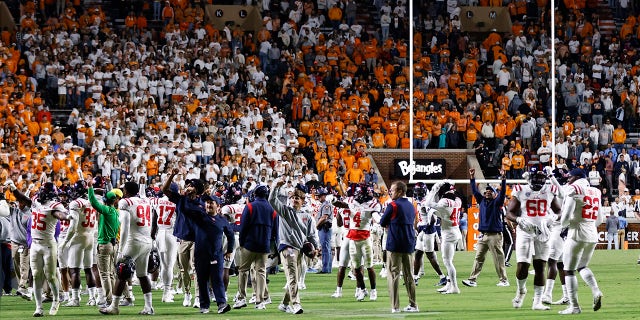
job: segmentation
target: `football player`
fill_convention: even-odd
[[[177,238],[173,234],[176,216],[175,213],[176,207],[174,203],[168,200],[162,193],[158,187],[145,190],[153,210],[157,216],[158,233],[156,237],[157,248],[160,256],[161,268],[161,277],[163,284],[163,291],[162,302],[170,303],[174,302],[173,292],[172,291],[173,273],[174,265],[176,261],[178,244]]]
[[[382,207],[376,198],[372,187],[361,183],[357,188],[355,201],[349,203],[350,224],[350,228],[347,234],[349,241],[349,254],[354,270],[357,285],[356,300],[361,302],[368,294],[371,301],[377,300],[376,278],[376,274],[373,268],[373,254],[371,236],[371,228],[373,221],[373,214],[381,212]],[[367,269],[369,279],[371,287],[371,293],[367,292],[364,282],[363,267]]]
[[[441,270],[435,252],[435,236],[437,231],[435,227],[438,217],[433,213],[436,211],[426,206],[425,199],[428,190],[424,183],[419,182],[414,187],[413,196],[417,204],[418,213],[417,217],[416,228],[418,232],[416,243],[416,250],[414,264],[414,270],[413,277],[417,286],[420,276],[420,271],[423,267],[423,255],[426,255],[432,267],[440,278],[438,286],[443,286],[447,284],[447,278]]]
[[[593,298],[593,310],[598,311],[601,307],[601,300],[603,295],[599,288],[593,272],[588,267],[596,245],[598,241],[598,233],[597,226],[604,221],[604,215],[600,213],[602,195],[600,190],[590,186],[584,171],[579,168],[574,168],[569,172],[568,185],[561,190],[564,197],[561,218],[561,225],[568,228],[568,232],[564,247],[563,257],[565,273],[565,281],[569,298],[569,304],[568,308],[559,312],[561,314],[576,314],[581,313],[577,293],[578,287],[576,274],[577,270],[585,282],[591,289]]]
[[[565,276],[563,260],[563,249],[566,236],[566,229],[561,226],[559,219],[556,219],[551,222],[549,240],[549,257],[547,263],[547,277],[542,298],[542,302],[545,304],[564,305],[569,303],[565,282]],[[559,272],[560,276],[560,281],[562,285],[562,290],[563,294],[562,298],[557,301],[552,301],[552,294],[555,283],[555,279]],[[561,190],[562,186],[553,174],[553,169],[550,167],[545,167],[545,172],[554,186]],[[564,194],[560,191],[558,194],[558,199],[562,204]],[[562,180],[566,180],[563,176]]]
[[[243,190],[239,184],[229,185],[224,194],[224,204],[220,210],[220,214],[225,217],[234,230],[235,244],[230,259],[224,261],[223,278],[223,282],[225,286],[225,289],[228,288],[230,272],[231,267],[239,258],[237,254],[239,245],[239,227],[243,211],[246,205],[246,200],[243,196]],[[237,300],[233,307],[236,309],[246,306],[246,302],[236,299]],[[223,238],[223,248],[227,246],[225,238]]]
[[[138,278],[144,297],[145,306],[139,314],[146,315],[152,315],[155,313],[152,305],[152,299],[151,284],[147,274],[148,260],[152,245],[152,235],[157,229],[157,217],[152,214],[151,206],[147,200],[138,197],[139,186],[136,182],[129,181],[124,184],[124,197],[118,202],[118,207],[120,214],[120,226],[119,261],[129,258],[135,262],[136,268],[135,273]],[[111,305],[105,308],[101,308],[100,312],[104,314],[119,314],[119,306],[122,295],[126,287],[126,280],[121,273],[116,281],[113,298]]]
[[[67,220],[68,218],[63,204],[58,201],[58,191],[54,184],[50,182],[45,182],[38,192],[34,201],[33,201],[20,192],[12,181],[8,181],[7,184],[19,201],[23,201],[32,207],[31,231],[32,242],[30,250],[30,263],[34,281],[34,290],[36,305],[36,309],[34,313],[34,317],[41,317],[44,315],[43,308],[43,288],[45,279],[47,280],[53,295],[53,300],[49,312],[50,315],[56,315],[60,306],[59,296],[60,284],[57,275],[56,265],[58,252],[57,243],[54,237],[56,226],[59,220]]]
[[[521,308],[527,291],[526,286],[529,267],[533,261],[534,272],[534,297],[532,310],[549,310],[548,306],[542,304],[542,295],[544,290],[545,280],[544,268],[549,257],[549,226],[557,217],[553,212],[560,212],[560,203],[556,197],[558,190],[556,186],[546,185],[547,175],[533,166],[529,171],[522,176],[528,181],[528,185],[514,185],[512,192],[512,197],[507,210],[507,220],[517,223],[516,234],[516,248],[517,268],[516,272],[517,284],[517,290],[516,295],[512,301],[514,308]]]
[[[68,302],[69,300],[70,273],[68,261],[69,261],[69,248],[59,244],[67,237],[70,225],[70,220],[60,220],[60,231],[57,238],[59,242],[58,249],[58,268],[60,275],[60,281],[61,297],[60,302]],[[64,191],[58,188],[58,201],[66,208],[68,205],[68,194],[66,188]]]
[[[453,262],[456,245],[461,238],[461,233],[459,227],[459,219],[462,212],[462,201],[455,190],[453,184],[447,181],[442,181],[435,184],[427,196],[425,202],[429,207],[434,209],[434,214],[441,219],[442,249],[442,258],[448,273],[447,284],[437,291],[443,294],[459,294],[460,292],[457,282],[457,272]]]
[[[351,244],[347,235],[350,229],[350,218],[351,214],[348,202],[353,202],[353,197],[347,197],[344,202],[340,201],[334,202],[334,210],[337,212],[335,217],[336,219],[336,225],[341,229],[337,234],[337,241],[341,244],[337,247],[338,261],[337,284],[336,290],[332,295],[333,298],[338,298],[342,297],[342,288],[346,274],[346,269],[350,262],[350,257],[349,253]],[[339,183],[338,187],[342,192],[342,187]],[[348,194],[353,194],[350,187]]]
[[[92,272],[95,234],[97,225],[97,213],[88,200],[83,198],[86,193],[86,188],[83,181],[78,181],[70,191],[70,198],[76,199],[69,203],[69,213],[72,218],[66,237],[61,244],[61,248],[68,249],[68,262],[72,284],[71,298],[65,306],[70,307],[78,307],[80,299],[79,294],[79,290],[81,282],[80,275],[81,268],[84,269],[89,295],[89,301],[87,305],[96,305],[95,294],[98,291],[98,301],[103,301],[102,292],[96,290],[96,283]]]

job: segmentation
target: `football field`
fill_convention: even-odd
[[[507,269],[512,287],[496,287],[497,277],[490,255],[475,288],[466,287],[461,283],[469,274],[473,262],[474,252],[457,252],[454,261],[457,268],[461,295],[442,295],[436,292],[437,278],[429,265],[425,267],[426,275],[422,277],[417,288],[417,295],[420,312],[391,314],[386,279],[378,278],[378,300],[357,302],[353,296],[356,281],[345,280],[343,297],[339,299],[330,298],[336,286],[336,268],[332,274],[308,274],[306,281],[307,289],[300,291],[304,313],[300,315],[284,314],[276,308],[283,295],[284,273],[270,276],[269,287],[273,303],[267,306],[267,310],[255,310],[252,305],[220,316],[213,309],[211,314],[201,315],[197,309],[181,307],[182,295],[176,295],[174,304],[160,303],[162,291],[153,291],[155,313],[154,319],[201,318],[236,319],[258,319],[263,320],[296,317],[308,319],[370,319],[374,318],[455,319],[547,319],[552,318],[615,319],[640,319],[640,299],[637,293],[640,285],[640,265],[636,264],[640,250],[614,251],[597,250],[590,265],[604,295],[601,310],[593,313],[591,291],[579,276],[579,298],[583,312],[578,315],[557,315],[566,306],[551,306],[551,311],[532,311],[533,286],[531,274],[527,284],[528,292],[522,309],[514,309],[511,304],[515,291],[515,256],[511,258],[514,266]],[[102,316],[95,307],[84,306],[88,296],[82,296],[81,308],[61,308],[56,318],[84,320],[112,317],[125,319],[143,317],[136,314],[142,309],[143,301],[139,286],[134,286],[136,298],[135,307],[120,307],[120,316]],[[31,318],[35,307],[34,302],[28,302],[16,296],[2,296],[0,300],[0,320]],[[228,295],[232,297],[236,290],[237,278],[232,277]],[[556,301],[562,296],[560,284],[557,280],[553,297]],[[401,309],[407,305],[406,291],[401,287]],[[47,302],[45,306],[45,317],[52,318],[47,313],[50,306]],[[445,266],[440,262],[443,272]],[[370,283],[364,280],[368,288]]]

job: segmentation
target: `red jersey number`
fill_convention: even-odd
[[[137,226],[150,226],[151,224],[151,216],[150,211],[151,211],[149,206],[138,206],[136,209],[136,214],[138,219],[137,224]]]
[[[584,219],[597,220],[598,216],[600,201],[600,199],[596,197],[593,198],[589,196],[585,196],[583,200],[584,200],[584,205],[582,211],[582,216]]]
[[[538,216],[542,217],[546,216],[548,204],[547,200],[543,199],[539,199],[535,200],[527,200],[525,204],[526,206],[526,210],[527,216],[531,217],[535,217]]]
[[[450,219],[452,223],[452,226],[459,226],[459,222],[460,216],[461,208],[454,208],[450,216]]]
[[[158,220],[158,225],[165,225],[169,226],[171,225],[171,221],[175,211],[175,207],[171,206],[160,205],[159,207]]]
[[[95,226],[97,215],[96,216],[96,211],[92,208],[85,208],[83,212],[84,214],[84,220],[81,225],[82,227],[87,228],[94,228]]]
[[[46,216],[45,214],[39,213],[34,211],[33,213],[32,211],[32,219],[31,228],[34,230],[46,230],[46,224],[44,220]]]

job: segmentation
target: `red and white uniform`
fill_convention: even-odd
[[[351,224],[351,209],[340,208],[334,207],[334,214],[336,220],[340,219],[342,223],[342,226],[338,232],[336,237],[336,241],[339,242],[340,252],[338,259],[338,267],[347,267],[350,261],[350,240],[347,236],[349,232]],[[351,206],[350,202],[353,203],[353,198],[349,197],[345,202]]]
[[[587,266],[590,260],[598,240],[598,235],[597,226],[603,222],[605,218],[601,211],[601,192],[598,188],[591,187],[586,179],[579,179],[572,184],[564,187],[564,199],[561,220],[562,226],[568,226],[568,232],[567,239],[565,243],[563,259],[566,270],[576,270]]]
[[[58,266],[61,268],[66,268],[70,267],[69,262],[69,247],[64,247],[58,246]],[[58,238],[59,243],[64,240],[67,236],[71,225],[71,221],[67,220],[60,220],[60,232]]]
[[[178,246],[177,238],[173,234],[176,217],[176,205],[165,197],[162,198],[150,198],[149,200],[153,210],[157,213],[157,218],[158,232],[156,238],[157,248],[160,256],[161,268],[161,276],[166,291],[166,288],[171,286],[173,279],[173,270],[177,256]]]
[[[148,259],[152,244],[151,232],[152,220],[153,218],[151,205],[147,199],[136,197],[122,198],[117,205],[120,213],[120,249],[119,251],[121,256],[129,256],[134,260],[137,266],[145,266],[141,268],[136,268],[136,276],[141,277],[146,276],[147,272]]]
[[[226,205],[221,208],[221,213],[228,221],[231,225],[235,225],[238,229],[241,221],[242,214],[246,205],[245,203],[239,203],[232,204]],[[237,255],[239,246],[239,231],[234,232],[235,242],[233,253],[231,255],[231,259],[228,261],[225,260],[224,264],[224,268],[230,268],[234,261],[240,257]],[[226,248],[227,244],[226,237],[223,237],[223,248]],[[244,197],[239,201],[244,202]]]
[[[33,201],[32,206],[31,229],[30,229],[32,240],[30,251],[30,265],[34,280],[34,292],[36,296],[36,309],[42,309],[42,299],[41,297],[45,278],[47,280],[51,288],[54,299],[58,299],[60,285],[57,275],[56,263],[58,259],[58,249],[57,243],[54,237],[56,227],[58,220],[53,212],[66,212],[66,210],[61,202],[53,201],[43,204]]]
[[[512,192],[512,197],[516,198],[520,203],[520,217],[524,217],[532,224],[536,226],[535,230],[523,230],[520,225],[516,229],[516,252],[517,262],[523,262],[530,263],[534,260],[542,260],[547,261],[549,257],[549,247],[548,234],[545,238],[539,239],[537,230],[545,229],[541,224],[549,224],[556,218],[551,209],[551,205],[556,195],[559,191],[557,187],[552,185],[545,185],[538,191],[533,191],[529,185],[514,185]]]
[[[371,231],[373,223],[373,214],[382,208],[381,206],[375,199],[367,203],[361,204],[354,202],[349,203],[350,209],[350,227],[346,237],[350,240],[349,249],[349,254],[353,265],[357,267],[362,266],[369,268],[373,268],[373,246],[371,237]]]
[[[94,264],[93,256],[95,244],[95,239],[98,221],[97,212],[86,199],[79,198],[69,203],[69,213],[72,218],[71,222],[65,243],[68,243],[68,247],[69,251],[68,256],[69,257],[68,264],[70,268],[89,268]]]
[[[462,202],[458,197],[454,200],[443,198],[436,203],[432,205],[435,215],[441,219],[441,232],[443,241],[452,242],[457,243],[461,238],[461,234],[459,226],[459,221],[462,210]]]

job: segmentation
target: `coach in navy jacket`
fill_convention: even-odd
[[[266,280],[266,264],[268,255],[271,250],[271,243],[274,242],[278,234],[278,214],[267,200],[269,193],[269,188],[263,185],[259,185],[252,191],[252,195],[255,199],[247,204],[243,211],[240,222],[239,240],[240,246],[239,250],[238,281],[238,288],[239,294],[233,307],[237,309],[247,306],[246,297],[246,293],[247,283],[249,279],[249,270],[253,264],[253,269],[255,276],[256,308],[261,309],[265,309],[265,301],[269,296]]]
[[[418,307],[416,303],[415,283],[412,278],[413,254],[415,249],[416,235],[413,225],[416,217],[416,210],[412,203],[405,197],[407,189],[407,185],[403,182],[395,181],[388,190],[393,201],[386,207],[385,212],[381,219],[380,224],[382,227],[387,228],[387,237],[386,248],[387,252],[388,286],[392,309],[392,313],[400,312],[398,292],[400,274],[402,273],[409,297],[409,305],[403,309],[406,312],[418,312]]]
[[[499,286],[509,286],[505,264],[505,255],[503,249],[503,234],[504,222],[501,208],[502,209],[505,200],[506,186],[506,178],[503,170],[500,170],[501,176],[501,188],[498,194],[489,184],[485,189],[484,194],[480,193],[476,185],[475,176],[475,169],[471,168],[469,171],[471,188],[476,201],[479,205],[479,230],[481,234],[476,246],[476,254],[471,274],[468,279],[462,281],[464,285],[473,287],[477,286],[476,281],[483,267],[487,252],[491,251],[494,261],[494,265],[499,278]]]

